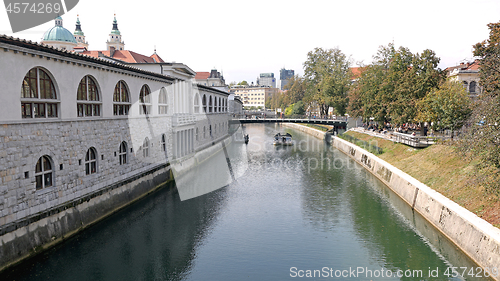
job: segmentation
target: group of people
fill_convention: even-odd
[[[410,123],[405,123],[400,125],[393,128],[392,124],[388,122],[385,122],[383,126],[378,126],[380,125],[376,123],[374,124],[367,123],[362,125],[365,129],[384,134],[390,131],[398,132],[399,133],[410,134],[414,136],[418,134],[416,133],[422,131],[421,125],[420,124]],[[428,129],[426,125],[423,128],[423,136],[427,136]]]

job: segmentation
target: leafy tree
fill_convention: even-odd
[[[349,113],[353,116],[361,116],[366,120],[372,116],[379,124],[388,121],[397,124],[412,122],[416,116],[417,103],[432,89],[438,86],[443,77],[443,72],[437,66],[440,60],[432,50],[426,50],[421,54],[412,54],[407,48],[401,47],[397,50],[392,43],[387,46],[381,46],[374,58],[374,62],[365,68],[355,87],[349,94]]]
[[[244,80],[240,82],[236,85],[244,85],[242,86],[248,85],[248,82]]]
[[[286,91],[287,89],[286,96],[287,100],[285,101],[290,104],[291,104],[295,103],[299,101],[302,101],[306,93],[306,83],[304,77],[298,76],[300,75],[296,75],[292,77],[291,77],[288,83],[285,87]]]
[[[289,105],[285,110],[285,114],[286,116],[297,115],[302,115],[305,113],[304,104],[302,101],[297,101],[299,102]]]
[[[479,57],[481,85],[483,89],[474,108],[465,137],[463,138],[461,147],[463,152],[467,155],[471,155],[479,157],[480,161],[477,166],[477,170],[481,176],[482,182],[487,191],[500,195],[500,22],[487,24],[490,31],[489,38],[483,42],[477,43],[474,47],[474,55]]]
[[[330,106],[334,107],[338,114],[345,114],[345,110],[347,106],[347,93],[350,85],[352,74],[350,68],[350,60],[339,48],[329,49],[325,50],[321,48],[316,48],[308,53],[306,62],[304,62],[304,75],[306,86],[305,102],[317,102],[321,115],[326,115]]]
[[[294,104],[293,103],[293,107],[292,114],[295,115],[303,115],[305,113],[304,104],[302,101],[299,101]]]
[[[293,105],[288,105],[290,106],[286,107],[285,111],[285,115],[287,116],[291,116],[293,113]]]
[[[433,122],[433,129],[437,130],[442,129],[451,129],[452,131],[462,127],[467,119],[469,118],[471,111],[471,102],[467,92],[460,82],[448,80],[439,87],[433,90],[426,95],[423,99],[418,102],[418,113],[416,119],[417,121],[426,122]]]

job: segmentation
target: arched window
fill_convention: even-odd
[[[217,112],[217,97],[214,97],[214,108],[213,112]]]
[[[219,96],[219,112],[222,112],[222,106],[221,99]]]
[[[95,148],[91,147],[92,148],[89,148],[86,154],[85,161],[85,167],[86,175],[93,174],[97,172],[97,153]]]
[[[168,107],[167,92],[165,88],[163,86],[160,90],[160,91],[158,99],[158,114],[168,114]]]
[[[162,134],[161,137],[160,145],[163,152],[166,151],[166,135],[164,134]]]
[[[58,101],[56,101],[57,97],[54,84],[49,75],[43,69],[36,67],[30,70],[26,75],[23,80],[21,92],[21,104],[22,118],[51,118],[58,117]]]
[[[52,161],[50,157],[46,155],[45,155],[40,158],[39,159],[36,165],[35,170],[36,190],[39,190],[44,188],[53,186],[53,174]]]
[[[149,156],[149,139],[146,137],[143,142],[143,146],[142,148],[143,152],[143,156],[144,158]]]
[[[199,96],[199,95],[197,92],[194,97],[194,113],[199,113],[200,108],[199,110],[200,105]]]
[[[114,90],[113,101],[113,111],[114,115],[128,115],[128,114],[130,107],[130,101],[128,89],[125,82],[121,80],[116,85]]]
[[[470,82],[469,87],[469,92],[472,93],[476,93],[476,83],[477,82],[474,81]]]
[[[77,113],[78,117],[91,116],[101,116],[101,106],[100,97],[97,86],[94,80],[89,74],[81,79],[77,92]]]
[[[210,96],[209,99],[209,106],[208,104],[209,108],[209,112],[210,114],[213,110],[212,101],[212,96]]]
[[[120,145],[119,150],[119,161],[120,165],[126,164],[127,162],[127,144],[124,140]]]
[[[206,95],[204,94],[202,99],[203,111],[205,114],[207,111],[207,106]]]
[[[143,85],[140,91],[139,101],[140,113],[140,114],[144,115],[144,114],[148,115],[151,114],[151,98],[150,93],[151,93],[149,88],[146,84],[144,85]]]
[[[228,112],[228,100],[226,99],[224,99],[225,108],[224,112]]]

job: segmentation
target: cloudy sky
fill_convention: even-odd
[[[488,38],[488,23],[500,21],[500,0],[347,0],[318,0],[298,1],[264,0],[158,1],[147,0],[135,1],[110,1],[80,0],[77,6],[62,17],[66,28],[73,33],[78,13],[90,50],[103,50],[112,26],[113,17],[115,13],[126,49],[150,56],[156,47],[157,53],[166,61],[183,62],[195,71],[209,71],[214,67],[223,72],[227,82],[246,80],[250,82],[255,80],[259,73],[273,72],[278,79],[280,68],[294,69],[296,74],[303,74],[303,63],[307,57],[307,53],[316,47],[329,48],[339,47],[346,55],[351,56],[354,66],[359,62],[370,63],[379,46],[394,42],[397,47],[404,46],[414,53],[429,49],[434,50],[441,59],[440,67],[445,68],[472,57],[472,45]],[[22,32],[12,33],[6,11],[0,10],[0,33],[40,42],[44,32],[53,26],[53,21]]]

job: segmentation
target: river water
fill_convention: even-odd
[[[297,279],[320,280],[471,280],[460,270],[453,277],[444,275],[451,266],[473,268],[474,264],[374,177],[341,152],[308,135],[277,125],[245,125],[244,132],[250,135],[250,142],[246,149],[248,164],[244,173],[235,182],[205,195],[182,201],[176,188],[172,184],[117,213],[48,251],[3,274],[0,280],[292,280]],[[271,138],[277,132],[291,132],[296,145],[288,147],[273,147]]]

